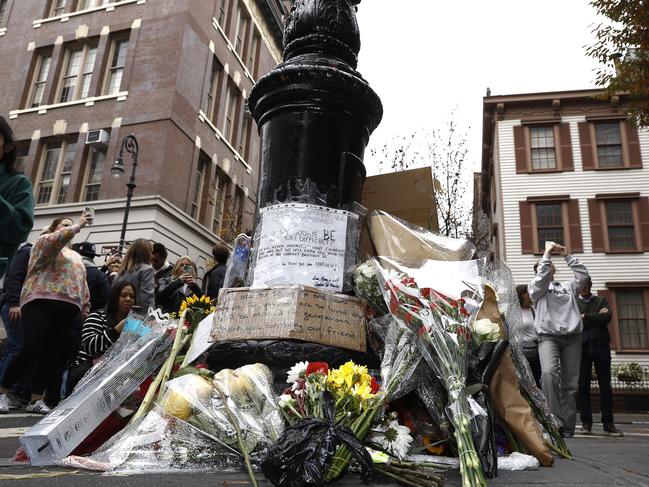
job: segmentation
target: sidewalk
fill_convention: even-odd
[[[627,435],[620,439],[601,436],[601,425],[595,423],[592,436],[577,436],[567,441],[575,460],[557,459],[554,467],[528,472],[510,472],[502,471],[497,479],[488,479],[488,485],[516,487],[531,486],[559,487],[574,486],[602,486],[649,487],[649,415],[619,415],[619,426]],[[0,417],[0,476],[10,474],[25,475],[49,472],[62,472],[64,476],[38,479],[1,480],[3,487],[22,487],[30,485],[72,487],[90,487],[117,484],[121,485],[151,487],[182,486],[192,483],[192,487],[233,487],[250,485],[245,474],[201,473],[131,475],[117,479],[113,476],[81,471],[75,472],[69,469],[51,468],[44,469],[32,467],[26,464],[13,464],[8,462],[18,445],[16,428],[30,426],[40,418],[21,414],[17,417]],[[359,487],[363,485],[356,476],[347,476],[344,480],[333,485]],[[447,475],[446,487],[457,487],[461,485],[459,473],[453,472]],[[376,481],[370,484],[377,487],[394,487],[391,483]],[[260,486],[271,487],[269,482],[261,481]]]

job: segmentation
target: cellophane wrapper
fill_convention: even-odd
[[[416,344],[424,359],[445,386],[448,393],[447,413],[455,428],[455,434],[464,486],[486,485],[471,434],[471,420],[474,416],[488,414],[470,397],[465,388],[468,365],[468,356],[472,338],[472,323],[481,305],[483,296],[480,266],[485,263],[479,260],[450,262],[422,259],[412,260],[377,257],[374,262],[378,269],[386,303],[398,323],[418,337]]]
[[[260,364],[250,364],[235,370],[226,369],[211,377],[193,374],[182,375],[168,382],[164,394],[149,413],[140,420],[129,425],[88,458],[70,457],[63,463],[70,466],[105,471],[146,472],[183,471],[211,471],[240,470],[244,468],[242,448],[250,455],[253,465],[259,465],[267,448],[273,444],[284,430],[284,421],[275,396],[272,391],[272,375],[267,367]],[[237,427],[241,434],[241,444],[237,436]],[[236,422],[236,429],[231,420],[231,416]]]
[[[508,266],[498,259],[484,263],[483,269],[484,282],[490,285],[494,290],[498,298],[499,309],[504,319],[504,323],[510,344],[510,348],[521,388],[526,392],[536,407],[543,415],[548,423],[558,430],[560,426],[559,420],[551,413],[544,394],[536,384],[528,362],[523,352],[523,325],[522,314],[516,289],[516,283]]]

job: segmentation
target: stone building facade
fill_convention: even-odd
[[[32,179],[37,206],[34,234],[55,216],[80,214],[85,206],[96,207],[95,223],[80,236],[107,250],[118,243],[124,209],[127,181],[133,163],[129,155],[124,156],[125,175],[118,179],[111,177],[111,168],[125,136],[134,133],[140,145],[135,190],[126,239],[147,238],[166,244],[173,258],[187,254],[206,270],[211,246],[220,241],[230,242],[236,234],[252,230],[259,176],[259,140],[255,124],[246,107],[246,99],[256,80],[280,62],[283,21],[292,4],[288,0],[1,0],[0,5],[0,58],[4,67],[0,74],[0,112],[11,124],[17,137],[23,170]]]

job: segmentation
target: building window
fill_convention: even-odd
[[[551,241],[565,246],[565,241],[562,220],[562,213],[561,203],[536,203],[537,224],[538,248],[544,250],[546,241]]]
[[[249,51],[247,66],[253,78],[256,79],[257,77],[257,60],[259,55],[259,51],[261,43],[260,35],[255,31],[253,38],[251,47]]]
[[[234,85],[228,83],[226,90],[226,102],[224,111],[223,134],[226,139],[232,144],[235,139],[236,130],[235,127],[236,117],[239,103],[238,90]]]
[[[635,250],[636,244],[632,203],[631,201],[606,201],[605,205],[609,246],[610,250],[616,251],[625,250]]]
[[[0,0],[0,24],[4,24],[6,9],[7,11],[8,0]]]
[[[36,190],[36,205],[42,205],[61,204],[65,202],[70,183],[73,165],[76,149],[76,143],[59,142],[48,144],[44,151],[41,167]]]
[[[218,0],[217,7],[216,15],[217,21],[223,30],[226,28],[227,14],[229,0]]]
[[[101,182],[106,158],[106,150],[102,150],[90,149],[89,154],[89,159],[84,196],[84,201],[94,201],[98,200],[101,186]]]
[[[110,56],[110,63],[108,67],[108,71],[105,92],[106,95],[114,95],[120,93],[128,47],[128,39],[116,39],[112,42]]]
[[[105,5],[109,3],[109,0],[80,0],[77,6],[77,11],[79,11],[93,8],[98,7]]]
[[[217,235],[220,235],[226,196],[229,189],[229,178],[221,170],[217,170],[215,185],[214,208],[214,212],[212,224],[212,232]]]
[[[246,112],[244,115],[242,128],[238,150],[239,154],[244,160],[248,161],[248,150],[250,138],[251,136],[252,118],[250,114]]]
[[[545,243],[549,241],[555,242],[565,246],[573,253],[583,252],[583,238],[580,213],[580,205],[578,199],[571,199],[569,195],[555,195],[557,196],[528,197],[526,201],[519,201],[520,223],[520,234],[521,250],[523,254],[543,254],[545,249]]]
[[[530,127],[530,138],[532,170],[553,169],[557,169],[554,137],[554,131],[552,126],[542,126],[538,127]]]
[[[574,171],[574,165],[570,123],[547,123],[527,122],[523,121],[522,125],[513,127],[516,173],[552,172],[559,171]]]
[[[646,304],[644,300],[643,292],[640,288],[639,290],[622,290],[616,291],[617,314],[620,343],[621,349],[645,349],[649,347],[647,332]]]
[[[217,120],[218,114],[219,91],[221,78],[222,78],[222,67],[215,57],[213,58],[210,81],[207,96],[207,105],[206,116],[212,121]]]
[[[244,59],[245,51],[246,53],[247,44],[248,28],[250,21],[246,11],[246,7],[240,2],[237,7],[237,22],[235,34],[235,52],[239,55],[240,59]]]
[[[59,16],[65,13],[66,8],[67,0],[53,0],[52,3],[51,11],[50,12],[50,16]]]
[[[620,130],[620,124],[617,122],[604,122],[595,124],[595,133],[597,149],[598,166],[602,168],[623,167],[624,163],[622,157],[622,146]]]
[[[67,50],[65,63],[59,98],[59,102],[63,103],[79,99],[83,99],[88,97],[95,63],[97,47],[94,45],[86,45],[73,48]]]
[[[41,106],[43,102],[45,86],[48,78],[51,66],[51,53],[43,53],[38,55],[35,68],[32,86],[28,104],[29,109]]]
[[[193,195],[190,214],[192,218],[198,220],[200,215],[199,216],[203,192],[203,184],[206,167],[203,161],[199,160],[198,168],[195,172],[194,178],[193,191]]]

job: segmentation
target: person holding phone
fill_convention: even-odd
[[[565,437],[573,437],[576,423],[576,397],[579,380],[582,345],[582,332],[583,326],[577,298],[589,277],[586,267],[574,256],[570,255],[565,247],[553,242],[546,242],[545,252],[542,258],[534,267],[536,275],[528,286],[528,291],[535,309],[535,318],[534,322],[539,341],[538,350],[541,367],[541,386],[551,411],[562,423],[561,433]],[[552,260],[552,255],[561,255],[574,275],[572,279],[560,283],[554,279],[556,270]]]
[[[25,280],[22,288],[20,302],[23,333],[23,344],[19,353],[10,361],[0,384],[0,412],[8,412],[11,405],[8,393],[15,384],[26,375],[32,385],[31,401],[26,408],[27,413],[46,414],[59,402],[63,372],[65,368],[68,350],[68,342],[74,325],[79,316],[85,319],[89,312],[90,295],[86,280],[86,270],[80,255],[69,248],[70,242],[81,229],[93,221],[84,213],[76,224],[69,218],[57,218],[51,224],[47,232],[36,241],[31,252]]]
[[[204,296],[199,285],[196,283],[197,271],[196,267],[189,256],[183,256],[177,260],[173,268],[172,275],[172,280],[165,286],[160,288],[158,295],[158,304],[162,311],[167,313],[178,312],[183,300],[194,295],[198,297]]]

